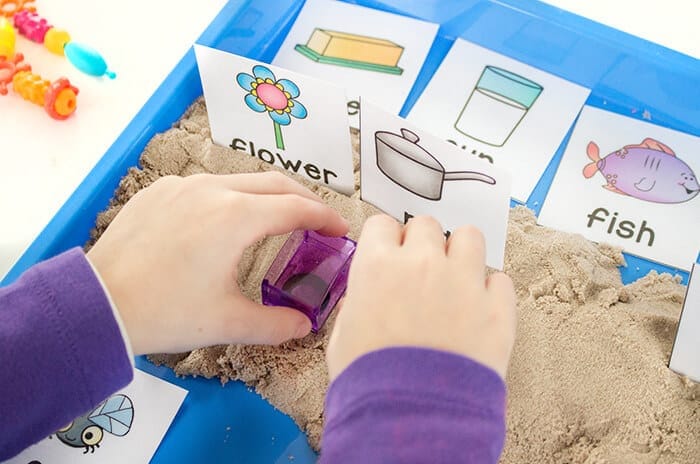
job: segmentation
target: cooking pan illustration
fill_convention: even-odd
[[[477,181],[495,185],[496,181],[493,177],[474,171],[464,171],[446,172],[444,166],[430,153],[418,144],[419,137],[409,129],[401,128],[401,135],[385,131],[375,131],[375,142],[378,167],[382,173],[396,184],[418,196],[435,201],[440,200],[442,196],[443,185],[445,181]]]

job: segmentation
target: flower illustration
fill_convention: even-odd
[[[282,135],[281,126],[290,125],[292,116],[303,120],[308,114],[306,108],[295,99],[301,94],[298,86],[289,79],[276,79],[272,71],[263,65],[257,65],[252,68],[253,74],[239,73],[236,78],[237,82],[241,88],[248,92],[244,99],[247,106],[255,112],[267,112],[273,122],[277,149],[284,149],[284,143]]]

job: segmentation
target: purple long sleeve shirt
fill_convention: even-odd
[[[386,349],[368,354],[355,361],[332,383],[326,398],[326,422],[322,442],[321,463],[430,463],[435,464],[473,463],[486,464],[497,463],[502,449],[505,435],[505,385],[496,372],[464,356],[428,349],[403,347]]]
[[[125,342],[107,295],[82,251],[76,248],[32,268],[15,283],[0,289],[0,365],[4,366],[0,384],[0,461],[10,458],[32,444],[41,440],[129,383],[134,375]],[[417,348],[392,348],[371,353],[355,361],[331,384],[326,403],[327,422],[323,437],[322,463],[362,463],[411,462],[451,463],[460,462],[497,463],[505,433],[505,385],[495,372],[465,357],[439,351]]]
[[[0,461],[8,458],[46,437],[132,381],[133,370],[121,332],[108,299],[91,266],[80,249],[76,248],[34,267],[21,276],[16,283],[0,289],[0,364],[3,370],[0,380]]]

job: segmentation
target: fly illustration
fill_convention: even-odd
[[[591,162],[583,168],[583,176],[590,179],[598,172],[604,176],[606,181],[605,189],[642,200],[657,203],[681,203],[691,200],[700,193],[700,187],[697,177],[688,164],[679,158],[667,145],[647,137],[639,145],[628,145],[601,158],[599,148],[592,140],[588,145],[587,154]]]
[[[67,425],[56,432],[56,437],[66,445],[77,448],[84,448],[83,455],[89,452],[93,453],[104,437],[104,432],[117,436],[125,436],[129,431],[133,421],[133,404],[128,396],[121,394],[117,394],[110,397],[99,405],[93,410],[77,418]]]

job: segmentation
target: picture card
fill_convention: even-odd
[[[700,265],[696,263],[693,267],[689,280],[687,289],[669,365],[670,369],[695,381],[700,383],[700,338],[697,334],[700,334]]]
[[[539,216],[539,224],[581,234],[592,241],[610,243],[621,247],[629,253],[688,271],[700,246],[700,187],[696,173],[700,172],[700,138],[586,105],[582,111],[557,171]]]
[[[347,111],[353,128],[359,125],[359,95],[369,99],[391,113],[398,114],[404,103],[425,60],[438,31],[439,25],[374,9],[331,0],[307,0],[303,8],[272,63],[296,71],[332,82],[347,89],[348,95]]]
[[[300,175],[345,194],[354,192],[352,153],[344,90],[331,84],[271,65],[257,62],[240,56],[195,44],[195,52],[205,97],[213,142],[245,152],[266,162]]]
[[[431,215],[440,222],[447,235],[457,227],[469,224],[476,226],[483,232],[486,242],[486,264],[493,268],[502,269],[510,200],[511,178],[507,171],[468,155],[458,148],[397,116],[393,116],[362,98],[361,127],[361,189],[362,199],[404,223],[416,215]]]
[[[115,463],[144,463],[149,462],[159,445],[187,394],[186,390],[136,369],[132,383],[119,392],[112,395],[99,405],[77,418],[49,437],[25,450],[17,456],[9,460],[5,464],[73,464],[78,462],[106,464]]]
[[[590,90],[538,69],[461,39],[457,39],[408,116],[408,120],[456,145],[468,155],[483,159],[510,171],[513,177],[513,197],[522,202],[526,201],[567,133],[587,98]]]

